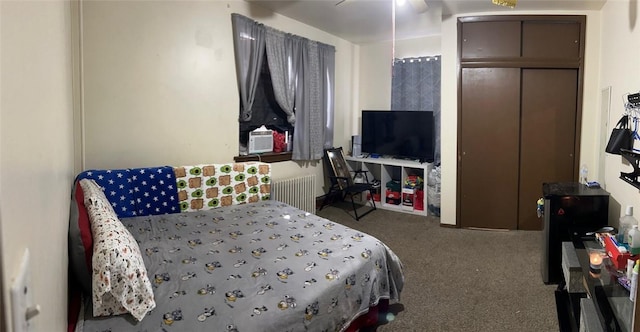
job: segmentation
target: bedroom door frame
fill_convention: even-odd
[[[6,281],[4,277],[4,266],[3,253],[2,246],[0,246],[0,332],[9,331],[7,316],[7,311],[6,313],[7,308],[5,305],[4,291],[6,286],[7,286]],[[2,214],[0,209],[0,241],[2,238]]]

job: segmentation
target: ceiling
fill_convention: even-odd
[[[266,8],[272,11],[317,28],[357,44],[385,41],[393,39],[394,24],[393,13],[393,0],[245,0]],[[395,15],[395,36],[396,40],[415,38],[440,34],[441,21],[443,16],[471,13],[488,12],[495,12],[508,14],[513,9],[492,4],[490,0],[407,0],[403,6],[396,6]],[[589,10],[597,10],[601,9],[606,0],[518,0],[515,10],[524,11],[547,10],[564,10],[568,11]],[[421,4],[417,7],[411,5],[416,2],[425,1],[428,6]]]

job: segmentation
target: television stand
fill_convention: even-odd
[[[429,162],[425,159],[417,159],[405,157],[392,157],[392,159],[407,161],[414,162],[422,164]]]
[[[427,177],[432,167],[432,163],[423,163],[419,161],[380,157],[362,157],[344,156],[351,171],[362,170],[367,171],[369,183],[375,179],[380,181],[379,196],[374,194],[374,198],[379,199],[376,204],[379,208],[401,212],[427,216],[427,204],[426,185]],[[422,189],[416,190],[413,194],[413,206],[403,205],[402,190],[406,179],[411,175],[415,175],[421,177],[423,181]],[[400,190],[399,192],[400,198],[395,197],[395,192],[391,191],[391,196],[387,196],[387,183],[393,180],[399,181]],[[416,197],[422,200],[420,202],[416,201]]]

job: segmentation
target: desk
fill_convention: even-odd
[[[629,292],[617,282],[617,277],[621,274],[615,270],[610,259],[606,257],[603,262],[602,267],[599,274],[591,273],[588,253],[590,249],[602,250],[602,246],[594,239],[572,242],[582,275],[583,285],[583,291],[587,296],[593,302],[602,330],[607,331],[631,331],[632,324],[634,303],[629,300]],[[580,306],[580,302],[576,303],[570,303],[572,307]],[[574,297],[569,297],[570,301],[576,302]],[[581,332],[587,327],[581,326]],[[568,246],[563,246],[564,251]],[[579,321],[584,321],[584,316]],[[582,301],[589,300],[584,298]]]

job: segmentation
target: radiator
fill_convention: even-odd
[[[299,177],[284,179],[274,179],[271,186],[271,196],[273,200],[277,200],[311,213],[315,213],[316,206],[316,199],[314,195],[315,191],[316,179],[316,175],[305,175]]]

